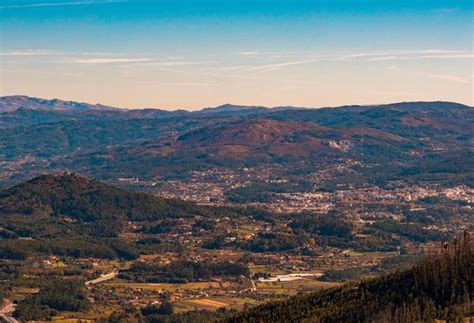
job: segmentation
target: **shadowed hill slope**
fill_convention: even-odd
[[[196,112],[148,110],[111,110],[101,109],[80,111],[72,110],[34,111],[25,106],[13,112],[0,114],[0,127],[5,127],[0,133],[0,170],[6,174],[2,187],[48,172],[71,170],[101,179],[112,180],[120,177],[161,178],[184,177],[192,171],[201,171],[216,167],[230,168],[273,166],[310,173],[339,161],[351,161],[355,164],[371,164],[362,175],[372,177],[375,167],[379,167],[381,181],[420,174],[424,177],[434,176],[424,172],[425,165],[442,162],[446,155],[453,155],[463,151],[471,151],[474,143],[474,108],[452,102],[409,102],[372,106],[347,106],[335,108],[310,109],[257,107],[258,113],[247,114],[253,107],[226,106]],[[26,163],[20,172],[17,164]]]
[[[44,175],[0,192],[0,217],[31,218],[46,216],[53,219],[65,217],[71,222],[82,224],[89,229],[84,232],[88,232],[92,235],[105,236],[117,236],[122,230],[126,221],[143,221],[167,218],[175,218],[190,217],[196,215],[210,216],[222,213],[231,214],[240,210],[236,209],[203,206],[199,206],[194,203],[179,200],[165,199],[144,193],[136,192],[128,192],[76,174],[66,173],[61,175]],[[58,219],[57,226],[61,223]]]
[[[227,322],[235,323],[240,322],[413,322],[417,321],[430,322],[436,319],[442,319],[457,322],[474,310],[472,303],[474,299],[474,265],[473,238],[471,234],[465,233],[455,238],[451,243],[440,247],[439,254],[430,256],[412,269],[377,278],[349,284],[315,293],[292,297],[288,300],[280,302],[274,302],[252,308],[228,319]]]

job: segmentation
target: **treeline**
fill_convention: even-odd
[[[389,220],[380,221],[373,224],[372,227],[379,230],[399,235],[411,241],[419,243],[422,242],[447,240],[450,236],[447,232],[433,231],[427,230],[423,228],[424,226],[423,224],[415,223],[401,223],[388,219]]]
[[[251,239],[247,241],[240,242],[238,245],[239,248],[250,251],[255,252],[281,252],[293,250],[298,249],[302,246],[307,242],[307,237],[303,235],[294,235],[285,233],[281,233],[259,232],[256,236]]]
[[[325,214],[312,213],[294,214],[286,214],[273,218],[274,222],[281,221],[288,221],[288,230],[272,230],[272,232],[260,232],[248,240],[236,237],[233,241],[224,235],[215,235],[202,243],[201,247],[208,249],[236,248],[254,252],[300,252],[304,247],[313,243],[320,247],[332,247],[346,249],[352,249],[362,252],[373,252],[377,251],[390,252],[399,250],[406,241],[418,243],[433,241],[446,241],[452,237],[452,233],[425,229],[426,224],[414,221],[422,216],[427,217],[429,213],[421,215],[413,212],[408,212],[405,218],[400,222],[389,219],[382,219],[360,230],[341,212],[332,211]],[[149,230],[159,232],[168,228],[166,224],[162,227],[158,226]]]
[[[115,312],[107,319],[107,323],[139,322],[152,323],[199,323],[222,322],[226,317],[232,313],[236,314],[236,310],[228,310],[224,307],[220,308],[215,311],[201,310],[194,310],[175,313],[172,304],[166,301],[159,305],[153,305],[145,307],[139,310],[137,309],[130,309],[125,313],[121,313]]]
[[[163,323],[200,323],[221,322],[228,315],[235,312],[235,310],[226,310],[225,308],[221,308],[216,311],[198,310],[194,310],[186,312],[178,313],[173,313],[168,315],[164,315],[159,313],[155,313],[148,315],[143,315],[143,322],[156,323],[156,322]]]
[[[443,247],[440,246],[439,254],[427,258],[411,269],[372,279],[362,281],[358,283],[350,283],[337,288],[333,288],[314,293],[293,297],[286,301],[267,304],[243,311],[237,315],[228,318],[226,322],[292,322],[305,320],[315,322],[413,322],[417,321],[430,322],[436,319],[442,319],[454,322],[458,322],[468,313],[473,311],[472,303],[474,299],[474,267],[473,238],[469,233],[465,233]]]
[[[63,311],[79,312],[85,310],[88,305],[86,291],[82,282],[77,281],[61,280],[56,279],[44,281],[39,293],[31,296],[22,301],[20,301],[14,314],[19,319],[23,321],[36,320],[49,320],[53,316],[57,315],[58,312]]]
[[[134,263],[129,269],[120,273],[118,278],[140,282],[157,283],[161,282],[174,283],[184,283],[202,280],[208,280],[213,277],[228,277],[237,278],[241,276],[248,276],[250,273],[248,268],[242,264],[227,261],[219,262],[209,262],[211,261],[198,262],[183,260],[179,260],[166,265],[162,265],[150,263],[138,262]]]
[[[65,240],[0,240],[0,259],[24,260],[31,256],[39,254],[43,254],[67,257],[78,258],[90,257],[102,259],[109,259],[120,258],[129,260],[136,259],[140,253],[147,246],[141,246],[137,244],[133,244],[117,239],[109,239],[95,240],[85,239],[81,240],[77,239]]]
[[[11,291],[11,281],[15,280],[20,276],[19,271],[20,265],[19,263],[15,263],[8,261],[0,260],[0,307],[3,301]]]
[[[227,241],[226,236],[224,235],[219,235],[208,240],[202,243],[201,247],[207,249],[219,249],[227,247],[236,248],[258,253],[267,252],[285,252],[299,249],[308,241],[307,236],[303,234],[299,235],[295,235],[290,233],[274,232],[259,232],[252,238],[248,240],[243,240],[241,239],[233,241]]]
[[[318,280],[327,281],[333,281],[335,282],[361,280],[359,279],[370,276],[379,276],[402,270],[406,270],[412,267],[418,263],[421,257],[417,255],[399,255],[396,256],[384,258],[376,265],[369,267],[350,267],[342,269],[334,269],[326,270],[323,276]]]
[[[310,241],[311,237],[319,247],[324,247],[349,248],[362,252],[383,251],[385,252],[396,251],[400,245],[400,241],[392,238],[389,233],[379,232],[375,232],[371,235],[363,238],[360,238],[352,234],[348,237],[340,237],[336,235],[321,235],[306,232],[305,228],[297,228],[293,233],[289,232],[259,232],[252,238],[248,240],[237,239],[234,241],[228,241],[224,235],[218,235],[202,243],[201,248],[209,249],[236,248],[258,253],[267,252],[303,252],[307,250],[306,246]]]
[[[77,221],[86,222],[94,222],[94,226],[99,229],[90,233],[94,235],[107,236],[115,236],[122,230],[125,220],[140,221],[165,218],[166,217],[188,217],[195,213],[202,211],[198,206],[192,203],[176,200],[167,200],[143,193],[133,192],[127,192],[75,174],[65,174],[60,176],[44,175],[0,193],[0,208],[4,214],[22,214],[29,215],[48,212],[54,216],[68,216]]]
[[[38,177],[30,181],[0,192],[0,221],[2,214],[6,222],[6,215],[40,216],[51,215],[57,220],[47,228],[53,233],[59,231],[74,232],[78,234],[102,237],[117,237],[124,227],[126,221],[146,221],[153,220],[187,218],[199,215],[209,218],[248,216],[266,216],[267,212],[253,208],[241,208],[202,206],[195,203],[172,199],[164,199],[145,193],[124,191],[97,181],[94,181],[79,175],[67,173],[59,176],[47,175]],[[24,221],[10,222],[8,236],[16,235],[23,236],[28,232],[45,235],[41,230],[34,230],[37,225],[32,221]]]
[[[375,232],[362,238],[358,237],[352,233],[356,229],[352,223],[345,218],[344,214],[334,211],[332,211],[327,214],[318,214],[306,213],[292,216],[289,226],[293,231],[294,235],[300,237],[306,236],[314,239],[317,245],[324,247],[349,248],[362,252],[381,251],[395,251],[399,245],[399,241],[393,239],[390,234],[385,234],[385,232]]]
[[[243,204],[253,202],[265,203],[270,201],[275,193],[289,193],[306,191],[310,191],[313,185],[308,181],[301,181],[301,180],[295,183],[291,183],[287,182],[283,183],[277,183],[255,182],[247,186],[243,186],[225,191],[224,193],[228,201],[234,203],[239,203]]]
[[[354,234],[356,228],[350,221],[346,219],[343,213],[335,211],[331,211],[326,214],[318,214],[306,213],[288,216],[290,220],[289,226],[293,231],[295,235],[305,234],[314,239],[319,246],[327,246],[339,248],[350,248],[360,252],[381,251],[396,251],[401,245],[403,241],[410,241],[420,243],[431,241],[445,241],[451,238],[452,234],[448,232],[444,232],[425,229],[427,223],[438,223],[451,216],[451,213],[447,210],[435,212],[427,211],[419,211],[413,212],[402,209],[404,217],[400,222],[389,219],[379,220],[363,229],[360,233],[364,234],[364,237]],[[401,238],[393,238],[394,234]],[[436,215],[437,220],[433,219]]]
[[[352,236],[353,225],[344,218],[342,214],[339,214],[333,211],[332,211],[327,214],[306,214],[299,217],[290,223],[290,227],[294,230],[302,230],[309,233],[316,234],[324,236],[335,236],[343,238],[351,238]]]

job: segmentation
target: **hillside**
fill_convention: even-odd
[[[443,319],[451,321],[460,321],[463,316],[473,313],[472,301],[474,300],[474,242],[471,235],[465,233],[444,246],[437,255],[431,256],[426,259],[420,264],[408,270],[381,277],[348,284],[320,292],[297,296],[281,302],[274,302],[249,309],[228,319],[227,322],[389,322],[409,322],[420,321],[427,322],[436,319]]]
[[[212,126],[187,133],[177,139],[174,155],[195,155],[205,156],[210,163],[225,163],[234,164],[244,160],[247,165],[256,164],[264,162],[281,163],[291,162],[300,159],[316,160],[320,161],[330,158],[360,158],[360,151],[369,146],[380,147],[388,152],[410,142],[401,137],[375,129],[364,128],[334,129],[323,127],[311,122],[278,121],[263,119],[245,120],[221,126]]]
[[[70,173],[57,175],[43,175],[0,192],[0,259],[25,260],[32,256],[91,257],[102,259],[111,259],[115,258],[134,259],[143,253],[148,254],[162,251],[179,251],[183,248],[172,236],[168,237],[173,243],[153,237],[155,233],[166,232],[180,223],[193,223],[198,219],[212,221],[222,218],[245,217],[258,213],[256,209],[209,206],[201,206],[191,202],[157,197],[146,193],[124,191],[101,182],[89,179],[81,175]],[[146,236],[142,239],[135,239],[142,234]],[[147,236],[149,228],[151,236]]]
[[[335,108],[310,109],[294,111],[283,111],[272,114],[270,118],[278,120],[287,120],[313,122],[322,126],[340,129],[343,128],[366,127],[385,131],[402,136],[414,137],[419,136],[439,135],[438,139],[445,135],[448,140],[447,134],[468,134],[472,136],[474,132],[470,126],[474,121],[474,108],[453,102],[405,102],[384,105],[364,106],[346,106]]]
[[[279,175],[292,181],[288,174],[308,175],[335,163],[351,162],[354,166],[342,176],[340,182],[358,180],[384,183],[389,180],[431,178],[435,176],[422,170],[432,164],[442,164],[448,155],[459,156],[462,151],[470,151],[474,142],[474,109],[460,104],[445,102],[412,102],[370,106],[350,106],[316,109],[246,107],[229,105],[195,112],[178,111],[170,112],[152,109],[138,110],[103,109],[75,110],[34,110],[37,103],[51,101],[21,97],[21,102],[32,104],[14,111],[0,114],[0,127],[4,127],[0,133],[0,169],[3,188],[43,173],[70,170],[105,180],[115,180],[120,177],[161,178],[187,178],[192,171],[206,171],[218,167],[234,171],[243,167],[279,168]],[[443,176],[458,183],[462,174]],[[11,96],[2,100],[15,102]],[[357,176],[346,176],[355,172]]]
[[[201,128],[194,130],[189,128],[190,124],[183,124],[176,133],[154,132],[152,128],[135,128],[130,131],[149,132],[154,138],[147,138],[119,141],[118,137],[124,137],[124,133],[114,134],[105,138],[100,137],[92,138],[93,132],[84,133],[76,135],[82,142],[84,134],[89,137],[82,147],[93,148],[92,143],[98,141],[117,142],[119,145],[106,147],[102,144],[97,144],[95,150],[78,150],[79,146],[68,138],[54,146],[33,138],[32,142],[26,142],[22,145],[7,143],[5,153],[9,153],[8,158],[29,146],[34,151],[41,151],[42,155],[50,157],[60,151],[66,152],[71,151],[71,155],[55,160],[51,165],[60,168],[66,168],[93,175],[106,178],[136,176],[148,178],[156,176],[170,176],[222,166],[232,169],[242,167],[268,165],[281,165],[285,168],[297,162],[310,167],[325,165],[337,159],[351,159],[384,162],[406,157],[413,144],[410,140],[380,130],[367,128],[333,129],[322,127],[310,122],[275,121],[263,119],[241,120],[234,122],[216,123],[206,126],[200,121]],[[164,131],[172,128],[171,124],[162,122],[161,126]],[[72,132],[69,127],[61,131]],[[55,141],[64,135],[59,133]],[[124,124],[129,129],[132,123]],[[141,121],[133,120],[138,125]],[[52,131],[49,126],[45,131]],[[69,146],[68,141],[74,145]],[[142,124],[152,123],[148,121]]]
[[[178,173],[185,174],[190,171],[207,169],[218,166],[234,169],[238,167],[255,167],[264,165],[289,167],[298,163],[303,172],[306,166],[309,170],[332,163],[336,160],[352,160],[383,165],[385,172],[395,167],[412,167],[434,162],[448,152],[456,151],[469,146],[473,136],[467,125],[469,121],[460,130],[424,128],[420,129],[408,127],[403,131],[399,121],[397,132],[380,129],[361,122],[360,126],[342,128],[338,127],[332,128],[308,121],[280,121],[259,117],[233,121],[223,120],[206,125],[200,120],[193,123],[200,126],[194,131],[189,124],[184,124],[174,133],[167,135],[163,132],[152,134],[154,138],[124,142],[114,147],[101,148],[97,146],[97,151],[83,151],[62,158],[53,164],[86,173],[116,176],[122,172],[122,176],[167,176]],[[175,126],[169,123],[161,123],[162,130],[170,130]],[[373,125],[384,124],[384,121],[372,120]],[[28,144],[13,147],[17,152]],[[137,125],[151,123],[134,120]],[[38,142],[38,146],[32,148],[44,146],[44,142]],[[47,146],[42,152],[50,152]],[[151,128],[141,128],[148,132]],[[449,131],[451,135],[442,135]],[[59,145],[51,148],[60,149]],[[12,146],[6,142],[7,147]]]
[[[60,226],[64,219],[68,222],[76,223],[80,226],[75,234],[86,233],[97,236],[117,236],[122,230],[126,221],[139,221],[156,220],[166,218],[175,218],[188,217],[198,214],[204,215],[210,212],[210,208],[199,207],[193,203],[175,200],[169,200],[142,193],[124,191],[97,181],[92,180],[80,175],[69,173],[59,175],[44,175],[0,192],[0,217],[7,217],[22,221],[21,218],[47,217]]]
[[[229,124],[224,126],[210,127],[187,133],[177,139],[177,143],[178,153],[185,151],[194,151],[205,152],[212,158],[217,160],[228,159],[247,159],[250,157],[256,158],[260,157],[268,160],[269,155],[282,156],[286,155],[301,156],[306,156],[313,152],[318,151],[322,153],[331,149],[326,149],[321,141],[317,137],[317,133],[328,134],[331,130],[311,123],[297,122],[279,122],[270,120],[258,119],[257,120],[245,121]],[[294,139],[299,136],[299,140]]]

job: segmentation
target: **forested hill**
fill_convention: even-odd
[[[173,213],[177,216],[183,215],[189,207],[194,207],[194,203],[163,199],[142,193],[124,191],[100,182],[72,173],[65,173],[61,175],[43,175],[22,184],[13,187],[0,193],[0,213],[34,214],[47,211],[55,215],[68,215],[78,220],[91,221],[98,220],[108,215],[114,215],[118,218],[127,218],[131,220],[145,220],[162,217]]]
[[[450,243],[440,247],[439,254],[429,256],[420,264],[409,270],[355,283],[350,283],[343,286],[305,295],[296,296],[282,302],[273,302],[250,309],[228,319],[227,322],[358,322],[430,322],[436,319],[442,319],[457,323],[462,317],[474,315],[474,273],[473,234],[464,233],[456,238]]]
[[[472,151],[474,132],[474,108],[451,102],[410,102],[368,106],[349,106],[321,109],[282,107],[268,108],[227,105],[195,112],[146,109],[130,110],[114,109],[100,105],[22,97],[0,97],[0,189],[44,173],[70,170],[119,184],[118,178],[139,178],[146,181],[156,178],[175,180],[188,180],[194,171],[211,171],[216,168],[238,172],[238,168],[269,168],[291,182],[299,175],[306,176],[341,161],[350,161],[352,166],[341,175],[341,182],[354,186],[361,185],[363,181],[380,184],[395,180],[411,181],[432,180],[461,184],[472,182],[472,172],[466,171],[435,173],[425,172],[432,163],[469,164],[462,152]]]
[[[0,192],[0,216],[6,216],[35,217],[39,216],[66,217],[77,223],[94,223],[94,228],[101,228],[92,235],[115,236],[120,233],[126,221],[141,221],[162,219],[167,217],[176,218],[188,217],[196,215],[212,216],[221,212],[238,212],[237,209],[227,209],[215,207],[199,206],[194,203],[178,200],[160,198],[148,194],[121,190],[101,182],[89,179],[81,175],[70,173],[65,173],[61,175],[44,175]]]

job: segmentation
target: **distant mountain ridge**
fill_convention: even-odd
[[[277,106],[271,107],[263,106],[241,105],[228,103],[214,107],[208,107],[192,112],[198,114],[240,115],[245,115],[292,110],[311,110],[331,108],[350,109],[361,109],[363,110],[382,107],[403,110],[412,108],[433,107],[441,108],[452,107],[460,108],[461,107],[469,108],[469,106],[459,103],[443,101],[417,101],[413,102],[404,102],[384,104],[353,105],[326,107],[308,107],[286,106]],[[149,115],[155,111],[160,111],[170,113],[190,113],[191,111],[181,109],[179,110],[164,110],[156,108],[148,108],[128,109],[99,104],[92,104],[83,102],[69,101],[58,99],[47,99],[27,96],[25,95],[14,95],[10,96],[0,96],[0,113],[16,111],[21,108],[33,110],[46,111],[79,111],[98,110],[147,111]]]
[[[262,106],[254,106],[236,105],[228,103],[215,107],[209,107],[198,111],[198,112],[205,113],[223,113],[236,112],[240,112],[259,111],[266,110],[269,108]]]
[[[198,111],[170,111],[151,109],[111,109],[79,106],[77,110],[71,110],[75,105],[21,97],[3,97],[2,101],[29,102],[35,105],[45,104],[46,108],[36,110],[23,106],[14,111],[0,113],[0,169],[5,175],[2,187],[47,172],[70,170],[109,180],[120,177],[152,178],[156,176],[186,176],[192,171],[223,167],[235,170],[241,167],[280,166],[284,169],[307,173],[334,163],[351,160],[355,163],[367,163],[379,166],[379,171],[386,174],[389,169],[394,174],[424,174],[423,165],[435,165],[448,161],[447,170],[470,159],[469,155],[457,153],[461,151],[471,151],[474,144],[474,108],[452,102],[405,102],[381,105],[363,106],[356,105],[330,108],[315,108],[243,106],[230,104]],[[70,106],[70,110],[54,110],[54,104]],[[463,174],[455,173],[455,178],[460,179]]]
[[[21,108],[24,108],[32,110],[49,111],[75,111],[98,110],[113,110],[118,108],[99,104],[93,104],[70,101],[65,101],[58,99],[45,99],[18,95],[13,96],[6,96],[0,97],[0,113],[5,112],[10,112],[15,111]]]

